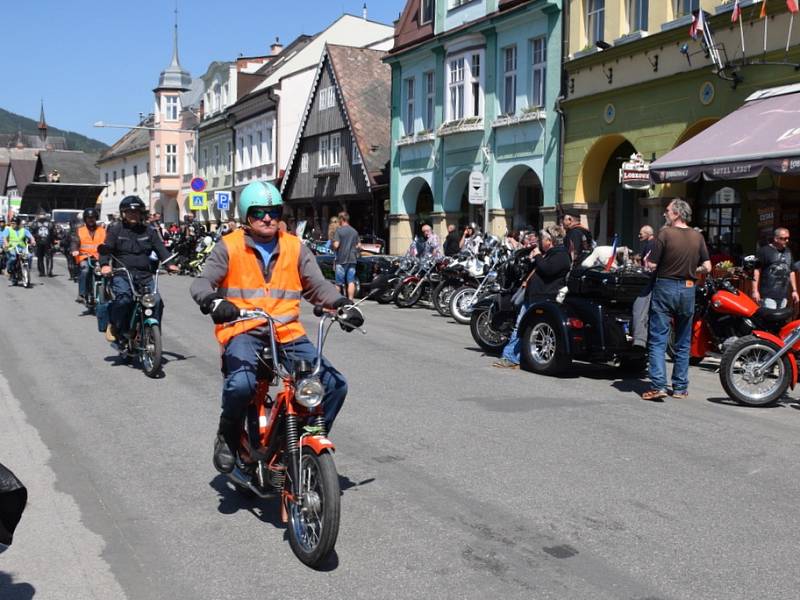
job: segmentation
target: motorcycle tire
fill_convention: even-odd
[[[392,302],[395,296],[397,286],[393,284],[386,287],[385,289],[375,296],[375,300],[380,304],[388,304]]]
[[[291,549],[300,561],[312,568],[317,566],[325,560],[333,550],[338,536],[340,516],[340,489],[337,471],[331,454],[327,452],[318,455],[308,449],[303,453],[301,466],[304,486],[302,498],[313,498],[316,505],[313,510],[293,502],[288,502],[288,532]]]
[[[572,359],[565,351],[558,327],[546,315],[540,315],[528,322],[519,333],[521,348],[521,361],[522,367],[538,374],[549,375],[557,375],[563,373],[570,366]]]
[[[744,380],[744,376],[753,376],[746,373],[756,365],[764,362],[778,352],[779,348],[775,343],[750,335],[741,338],[728,347],[722,358],[719,371],[721,384],[727,395],[738,403],[746,406],[757,407],[769,406],[777,402],[785,393],[790,385],[791,373],[791,365],[786,355],[772,366],[769,379],[764,377],[765,387],[757,391],[753,389],[745,389],[749,382]],[[738,371],[744,371],[741,375],[736,376]]]
[[[417,287],[417,282],[408,282],[400,285],[395,292],[394,301],[399,308],[408,308],[413,306],[418,302],[422,295],[423,290],[423,286]],[[415,286],[417,289],[414,291]]]
[[[669,358],[674,362],[675,354],[675,349],[674,330],[670,328],[670,332],[667,339],[666,353]],[[690,356],[689,361],[690,366],[697,366],[703,361],[704,357]]]
[[[143,370],[148,377],[154,378],[158,376],[161,371],[162,361],[162,348],[161,331],[159,325],[145,325],[143,329],[143,335],[140,341],[141,345],[141,352],[140,357]]]
[[[21,283],[24,288],[28,288],[32,287],[30,276],[30,268],[26,265],[21,265],[20,270],[21,275],[20,280]]]
[[[465,306],[468,299],[474,297],[476,293],[475,288],[468,286],[462,286],[450,296],[449,305],[450,316],[457,322],[461,324],[470,324],[472,309]],[[477,297],[473,299],[477,302]]]
[[[470,320],[470,330],[473,338],[482,350],[488,354],[495,355],[499,355],[503,350],[509,339],[508,335],[497,331],[491,327],[491,321],[490,310],[481,308],[473,311]]]
[[[432,293],[433,305],[439,314],[444,317],[451,317],[449,305],[450,298],[457,288],[453,282],[445,280],[438,284]]]

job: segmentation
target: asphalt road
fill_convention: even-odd
[[[41,281],[31,290],[0,287],[0,459],[29,486],[30,500],[13,545],[0,554],[0,598],[197,599],[294,597],[363,598],[709,599],[796,598],[800,582],[797,557],[800,436],[800,412],[793,403],[756,411],[724,403],[713,365],[691,369],[691,399],[654,404],[638,400],[639,381],[617,379],[613,369],[579,365],[560,380],[498,369],[474,347],[468,329],[428,312],[368,304],[368,336],[332,331],[325,354],[349,377],[350,395],[332,433],[343,490],[341,529],[335,555],[321,572],[305,568],[292,554],[274,502],[243,500],[211,467],[211,447],[217,421],[221,376],[210,322],[188,298],[189,278],[164,278],[166,376],[151,381],[140,370],[118,363],[91,317],[81,316],[73,285],[63,276]]]

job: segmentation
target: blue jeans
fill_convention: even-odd
[[[349,264],[337,264],[335,268],[335,283],[338,285],[345,285],[351,283],[355,283],[356,279],[356,263],[351,263]]]
[[[258,356],[267,342],[263,337],[249,333],[243,333],[232,338],[224,349],[223,356],[223,372],[225,376],[222,393],[222,417],[238,422],[243,419],[248,405],[256,389],[256,378],[258,367]],[[323,401],[324,414],[327,430],[330,431],[332,424],[343,404],[347,393],[347,382],[343,375],[335,369],[331,363],[323,357],[320,378],[325,390]],[[291,371],[295,360],[305,360],[313,363],[316,356],[316,349],[307,337],[303,336],[292,342],[277,345],[284,365]]]
[[[94,292],[90,288],[90,280],[93,268],[91,261],[87,259],[80,264],[80,272],[78,281],[79,291],[79,295],[85,299],[89,294]]]
[[[518,327],[521,320],[531,304],[524,301],[519,310],[514,328],[510,337],[502,352],[502,358],[514,363],[515,364],[520,364],[521,360],[521,341],[518,335]]]
[[[652,389],[665,391],[667,387],[666,374],[666,348],[670,330],[674,326],[675,338],[675,352],[672,376],[672,390],[681,392],[688,390],[688,376],[692,327],[695,299],[695,286],[687,287],[686,281],[656,278],[651,295],[649,321],[649,375]]]
[[[128,277],[124,274],[112,276],[111,287],[114,297],[110,309],[110,320],[118,335],[129,332],[130,322],[134,305],[133,295]],[[137,281],[141,287],[143,281],[147,280],[145,285],[148,292],[152,291],[153,285],[152,275],[139,273]],[[163,301],[159,297],[154,313],[154,317],[161,323],[164,305]]]

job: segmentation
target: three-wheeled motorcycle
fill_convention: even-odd
[[[649,283],[650,276],[641,269],[629,269],[609,272],[594,268],[590,269],[573,269],[568,279],[568,291],[561,302],[549,298],[530,305],[519,325],[519,335],[521,342],[521,363],[523,368],[540,374],[557,375],[568,369],[573,360],[597,363],[610,363],[632,372],[639,372],[646,367],[646,350],[632,345],[632,307],[635,300]]]

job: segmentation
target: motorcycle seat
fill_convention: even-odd
[[[755,317],[760,320],[772,324],[783,323],[789,320],[793,313],[793,307],[789,306],[779,309],[769,309],[764,307],[760,307],[755,314]]]

